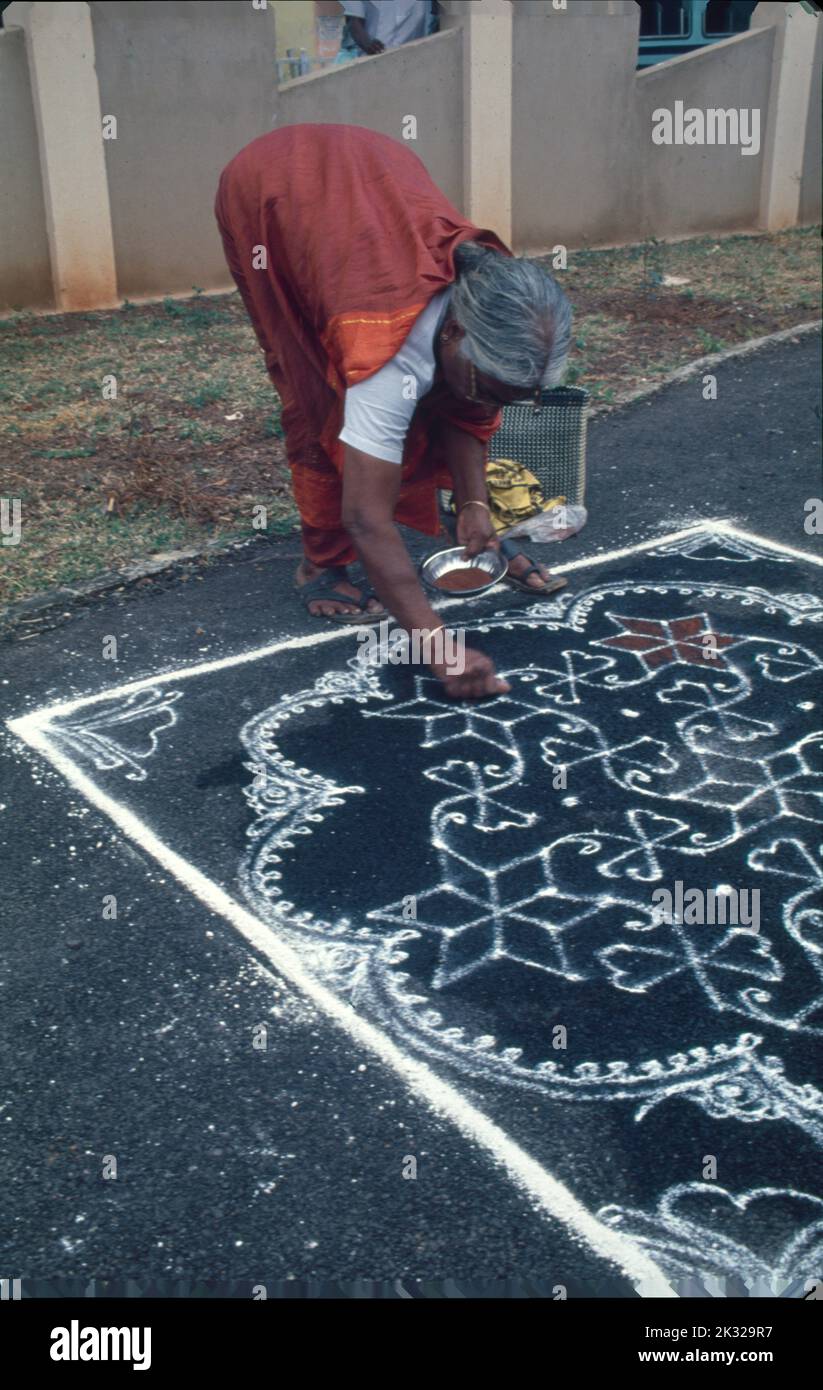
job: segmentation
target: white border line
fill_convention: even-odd
[[[643,1296],[676,1297],[659,1267],[632,1241],[602,1224],[559,1182],[494,1123],[426,1065],[406,1056],[398,1046],[308,973],[296,953],[263,922],[157,837],[152,830],[126,807],[103,792],[74,763],[52,745],[31,716],[12,723],[13,731],[52,763],[68,782],[142,849],[152,855],[159,864],[211,912],[219,914],[285,978],[329,1018],[342,1027],[355,1043],[372,1051],[440,1116],[452,1122],[464,1136],[486,1150],[524,1195],[585,1242],[600,1257],[618,1265]]]
[[[552,573],[570,572],[596,563],[605,563],[682,539],[702,531],[713,533],[720,532],[790,556],[796,559],[823,566],[823,558],[741,529],[733,523],[722,520],[700,522],[685,529],[626,547],[602,553],[595,558],[588,558],[553,567]]]
[[[39,721],[69,715],[80,709],[117,697],[125,696],[170,681],[177,681],[264,659],[279,652],[325,644],[365,630],[366,625],[342,625],[337,629],[312,633],[284,639],[253,649],[190,666],[163,671],[88,695],[43,707],[15,720],[7,721],[7,727],[12,728],[33,719]],[[553,573],[567,573],[603,564],[683,539],[701,532],[721,532],[788,555],[796,559],[823,566],[823,556],[819,557],[741,529],[726,521],[717,519],[699,522],[674,532],[663,534],[645,541],[553,567]],[[466,603],[463,598],[454,598],[435,605],[438,612]]]
[[[733,523],[725,521],[719,521],[705,524],[712,530],[731,535],[754,544],[773,549],[799,560],[808,562],[823,567],[823,555],[818,555],[766,538],[737,526]]]
[[[167,681],[187,679],[192,676],[209,674],[229,667],[263,659],[282,651],[294,650],[336,641],[352,633],[365,630],[366,625],[350,624],[328,631],[320,631],[278,641],[231,656],[217,658],[191,666],[170,669],[89,695],[41,708],[22,718],[29,719],[39,716],[64,717],[79,709],[116,697],[125,696]],[[716,530],[725,523],[702,523],[629,547],[604,553],[555,568],[554,573],[608,562],[640,550],[644,550],[698,533],[709,525]],[[466,602],[463,598],[447,599],[435,606],[438,612]]]
[[[47,739],[49,721],[86,706],[172,680],[177,681],[265,658],[275,652],[312,646],[338,639],[351,629],[288,639],[236,655],[169,671],[67,702],[48,706],[7,722],[10,731],[49,761],[68,783],[156,861],[211,912],[219,914],[285,978],[349,1035],[354,1042],[371,1050],[438,1114],[452,1122],[465,1137],[482,1147],[537,1206],[583,1240],[597,1256],[617,1264],[643,1296],[676,1296],[661,1270],[636,1242],[606,1227],[574,1197],[572,1193],[454,1087],[437,1076],[430,1067],[406,1055],[396,1044],[308,973],[297,954],[264,923],[165,843],[127,807],[109,796]],[[717,521],[703,523],[629,547],[574,562],[562,568],[569,570],[597,566],[705,531],[721,531],[823,566],[823,560]]]

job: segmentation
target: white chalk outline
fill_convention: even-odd
[[[331,1020],[340,1025],[355,1043],[372,1051],[439,1115],[453,1124],[464,1136],[483,1148],[532,1202],[582,1240],[600,1257],[619,1266],[642,1296],[677,1296],[661,1270],[636,1241],[612,1230],[590,1213],[574,1195],[498,1126],[428,1066],[409,1057],[379,1029],[366,1021],[309,973],[296,953],[257,917],[166,844],[126,806],[103,791],[47,737],[50,722],[85,707],[172,680],[176,681],[259,660],[278,652],[319,645],[361,630],[350,627],[283,640],[235,655],[167,671],[69,701],[52,704],[7,721],[7,729],[42,756],[92,805],[109,818],[124,834],[152,856],[208,910],[223,917],[272,966]],[[700,532],[729,534],[823,567],[823,559],[742,530],[723,520],[704,522],[627,547],[554,567],[556,573],[604,565],[610,561],[668,544]],[[465,603],[461,598],[441,603],[441,609]]]

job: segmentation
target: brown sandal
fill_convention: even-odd
[[[521,551],[515,540],[503,540],[500,544],[500,550],[509,561],[522,554],[530,561],[529,567],[517,576],[513,575],[510,569],[506,575],[504,582],[521,591],[536,597],[543,597],[567,587],[568,582],[564,577],[552,575],[547,579],[542,576],[539,565]],[[537,574],[542,582],[540,589],[526,582],[531,574]]]
[[[320,576],[302,585],[295,585],[294,590],[301,598],[311,617],[341,624],[367,624],[378,623],[390,616],[386,609],[368,610],[367,605],[369,601],[377,596],[368,585],[361,589],[360,597],[356,598],[334,587],[342,578],[347,579],[345,569],[335,567],[324,570]],[[318,599],[330,599],[355,607],[358,611],[352,613],[338,612],[330,614],[310,613],[309,604]]]

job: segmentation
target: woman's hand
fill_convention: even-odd
[[[499,544],[490,514],[484,505],[470,503],[462,507],[457,517],[456,536],[458,543],[464,546],[464,558],[473,558],[487,549],[499,550]]]
[[[444,625],[422,590],[414,565],[392,519],[400,488],[400,471],[396,465],[369,456],[346,444],[342,504],[343,522],[380,599],[406,633],[435,632]],[[506,693],[511,686],[497,675],[492,660],[482,652],[466,648],[449,661],[429,661],[429,670],[442,683],[444,694],[452,700],[482,699]],[[473,545],[472,555],[497,544],[488,514],[482,507],[468,507],[458,518],[460,542]],[[469,514],[477,511],[477,522]]]
[[[349,15],[349,26],[352,37],[360,49],[367,55],[375,55],[385,51],[383,43],[376,39],[370,38],[366,30],[364,19]]]
[[[512,688],[508,682],[497,676],[493,662],[484,653],[467,647],[463,652],[460,673],[455,675],[455,664],[431,662],[430,666],[431,672],[441,681],[445,695],[454,700],[481,699],[507,693]]]

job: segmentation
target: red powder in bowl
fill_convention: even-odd
[[[440,589],[454,592],[459,591],[470,591],[481,587],[487,583],[491,576],[484,571],[473,567],[465,567],[451,570],[441,575],[436,581],[436,586]]]

